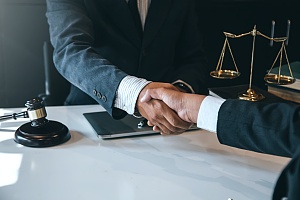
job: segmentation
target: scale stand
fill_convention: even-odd
[[[276,22],[272,21],[272,36],[268,37],[257,30],[255,25],[252,31],[238,35],[226,32],[223,32],[225,36],[225,41],[221,53],[220,57],[217,64],[216,70],[212,71],[210,74],[212,77],[220,79],[233,79],[239,77],[241,73],[238,70],[229,42],[228,38],[240,38],[247,35],[252,35],[253,37],[251,58],[250,73],[249,84],[249,88],[244,92],[238,94],[239,100],[256,101],[262,101],[265,97],[261,94],[256,92],[252,87],[252,77],[253,73],[254,53],[256,36],[261,36],[269,40],[272,47],[273,42],[280,42],[282,43],[281,47],[273,64],[271,68],[267,74],[264,79],[267,83],[281,85],[286,84],[290,84],[294,83],[296,79],[293,77],[288,58],[287,53],[285,46],[285,42],[287,45],[287,37],[274,38],[274,31],[275,23]],[[223,70],[222,67],[225,55],[227,45],[229,50],[231,57],[235,67],[235,70]],[[291,76],[281,75],[282,59],[284,52]],[[278,74],[274,74],[270,73],[279,57],[280,59],[280,63],[279,70]],[[288,29],[287,33],[289,33],[290,21],[288,21]]]

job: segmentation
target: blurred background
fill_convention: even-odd
[[[29,99],[45,92],[45,76],[43,52],[43,48],[44,42],[49,42],[49,37],[47,20],[45,16],[46,8],[45,0],[0,0],[0,107],[4,108],[13,107],[24,107],[24,103]],[[270,36],[271,30],[271,21],[276,20],[275,33],[275,37],[286,36],[287,24],[287,20],[291,20],[291,27],[289,36],[289,43],[287,49],[290,62],[296,61],[300,61],[300,17],[299,13],[300,7],[300,0],[278,0],[274,1],[266,0],[195,0],[197,13],[199,18],[199,27],[203,33],[205,50],[206,48],[210,69],[214,70],[218,61],[224,41],[223,31],[238,34],[250,32],[256,24],[258,30],[266,35]],[[240,72],[242,73],[241,77],[233,80],[221,80],[210,78],[208,85],[211,87],[226,86],[249,83],[250,62],[251,58],[252,37],[248,36],[241,39],[230,40],[231,47]],[[270,68],[280,48],[280,44],[276,44],[270,48],[270,42],[262,37],[257,37],[255,53],[253,84],[264,89],[265,85],[263,80],[266,70]],[[223,69],[228,68],[233,69],[232,61],[225,60]]]
[[[45,91],[44,76],[43,49],[43,41],[49,41],[48,25],[45,17],[46,7],[45,0],[0,0],[0,107],[24,107],[25,102],[30,99]]]

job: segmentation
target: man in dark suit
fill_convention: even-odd
[[[300,106],[290,103],[268,103],[243,101],[235,99],[230,99],[226,100],[204,95],[189,94],[163,88],[158,89],[148,89],[140,101],[147,102],[153,99],[158,99],[163,101],[171,108],[184,120],[188,122],[197,123],[198,127],[217,133],[218,139],[222,144],[253,151],[287,157],[292,157],[292,159],[282,172],[276,184],[273,195],[273,200],[289,200],[300,199],[300,110]],[[158,127],[154,126],[153,129],[158,130]]]
[[[72,85],[70,93],[66,101],[67,105],[100,103],[116,120],[128,114],[136,115],[140,114],[159,127],[163,133],[181,133],[191,125],[179,119],[162,101],[151,101],[151,103],[143,103],[139,101],[146,88],[156,88],[165,87],[186,92],[197,93],[207,93],[204,82],[208,73],[206,63],[194,8],[193,0],[64,0],[47,0],[47,16],[50,29],[51,42],[54,48],[54,62],[57,69]],[[172,115],[176,123],[169,123],[165,118]]]

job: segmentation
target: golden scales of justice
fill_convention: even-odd
[[[271,38],[265,35],[258,31],[255,25],[252,31],[238,35],[226,32],[223,32],[225,36],[225,39],[221,54],[217,64],[216,70],[212,71],[210,74],[212,77],[220,79],[233,79],[239,77],[241,73],[239,71],[232,52],[229,42],[228,38],[240,38],[244,36],[251,35],[253,36],[252,49],[251,59],[249,87],[246,92],[241,93],[237,96],[242,100],[253,101],[259,101],[265,98],[263,95],[256,92],[252,89],[252,80],[253,68],[254,56],[255,42],[256,36],[261,36],[269,40],[270,40],[270,45],[273,46],[273,42],[281,43],[281,47],[274,61],[272,66],[264,78],[265,81],[270,84],[285,85],[294,83],[296,79],[293,76],[291,68],[289,62],[287,54],[286,47],[288,39],[288,35],[290,26],[290,22],[288,19],[287,37],[282,37],[274,38],[274,31],[275,23],[276,22],[272,21]],[[235,67],[235,70],[228,70],[230,69],[223,70],[222,67],[226,49],[228,47],[233,63]],[[289,68],[290,76],[280,74],[281,72],[283,55],[284,54],[286,59],[288,68]],[[278,59],[278,57],[280,61],[278,74],[271,73],[271,71]]]

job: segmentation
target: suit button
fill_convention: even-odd
[[[102,102],[106,102],[107,100],[106,96],[103,95],[101,99],[104,101]]]
[[[97,96],[100,100],[102,98],[102,94],[99,92],[98,91]]]
[[[93,92],[93,93],[96,97],[97,93],[97,90],[94,89]]]

